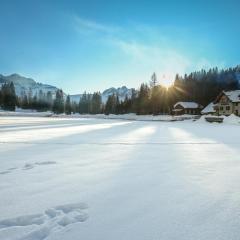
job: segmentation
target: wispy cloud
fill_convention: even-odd
[[[178,73],[182,74],[186,72],[191,64],[191,62],[185,55],[180,53],[180,52],[170,48],[162,48],[161,46],[157,46],[145,44],[141,44],[137,42],[131,41],[129,42],[121,40],[115,40],[113,43],[127,55],[131,60],[132,64],[139,68],[139,71],[156,72],[161,80],[166,81],[165,83],[167,84],[170,82],[172,82],[177,72]]]
[[[109,47],[125,56],[125,62],[129,63],[129,71],[150,74],[154,71],[158,74],[163,81],[172,82],[176,74],[176,73],[183,74],[192,70],[197,70],[203,68],[207,68],[215,66],[211,61],[202,56],[198,58],[194,57],[186,51],[185,52],[177,46],[182,44],[183,39],[173,39],[168,36],[165,29],[161,31],[157,27],[138,24],[130,24],[128,27],[124,28],[117,26],[107,24],[99,23],[98,22],[74,16],[74,20],[76,28],[80,34],[94,34],[94,40],[99,42]],[[225,65],[222,62],[220,66]],[[179,40],[179,44],[175,43]],[[184,28],[184,34],[186,33]]]
[[[112,34],[116,34],[119,30],[120,32],[120,28],[116,26],[112,26],[105,24],[99,23],[95,21],[82,18],[81,18],[78,16],[74,15],[73,20],[74,18],[74,23],[76,30],[82,33],[97,33]]]

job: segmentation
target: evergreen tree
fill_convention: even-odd
[[[9,83],[5,83],[2,87],[1,93],[2,97],[2,107],[4,110],[15,111],[15,108],[17,104],[17,100],[15,92],[14,84],[11,81],[10,85]]]
[[[54,100],[53,107],[53,112],[57,114],[60,114],[64,112],[64,104],[63,91],[61,90],[57,90],[56,92],[56,96]]]
[[[101,113],[101,109],[102,101],[100,92],[96,92],[94,93],[93,94],[91,100],[91,112],[89,112],[93,114],[97,114]]]
[[[3,101],[2,88],[0,90],[0,109],[2,107]]]
[[[47,92],[46,100],[48,108],[48,110],[52,110],[53,104],[53,99],[52,92],[50,91]]]
[[[65,107],[65,113],[68,115],[70,115],[72,111],[71,103],[70,100],[70,96],[68,95],[66,100]]]
[[[149,104],[150,90],[147,84],[141,84],[138,96],[136,100],[136,113],[139,114],[148,114],[150,113]]]
[[[28,104],[30,109],[33,109],[32,103],[33,101],[33,95],[32,90],[33,89],[29,88],[28,95]]]
[[[74,114],[78,112],[79,112],[79,106],[76,102],[72,102],[71,104],[71,108],[73,113]]]
[[[153,88],[158,85],[157,82],[157,76],[155,72],[154,72],[151,78],[150,85],[151,88]]]
[[[137,90],[133,89],[132,88],[131,97],[126,105],[128,106],[128,114],[129,112],[136,113],[137,113],[137,106],[138,106],[137,102],[138,98],[138,94]]]
[[[30,108],[29,107],[29,104],[27,95],[25,94],[26,95],[22,96],[21,103],[21,108],[26,109]]]
[[[32,109],[39,110],[38,99],[37,100],[37,95],[34,95],[33,99],[32,97],[31,108]]]
[[[92,109],[91,101],[92,99],[92,95],[88,93],[87,96],[87,105],[86,103],[87,107],[87,112],[88,114],[91,113]]]
[[[88,101],[88,97],[86,92],[84,92],[80,99],[79,104],[79,112],[80,114],[84,114],[88,113],[88,104],[89,106]]]
[[[109,96],[106,103],[105,107],[105,111],[104,112],[106,115],[111,114],[116,114],[117,98],[118,97],[114,94],[113,94]]]
[[[157,77],[155,73],[154,73],[151,78],[150,85],[151,89],[150,90],[150,98],[149,102],[150,108],[151,113],[157,115],[155,114],[159,114],[161,109],[159,108],[161,108],[160,103],[161,105],[161,89],[160,85],[157,84]]]

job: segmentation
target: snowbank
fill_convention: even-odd
[[[137,115],[133,113],[116,115],[112,114],[107,115],[103,114],[78,114],[78,113],[70,115],[62,114],[53,114],[53,113],[49,111],[45,112],[38,112],[35,110],[23,109],[17,108],[15,112],[11,111],[6,111],[0,110],[0,116],[7,116],[30,117],[42,117],[65,118],[83,118],[90,119],[88,118],[99,119],[113,119],[120,120],[143,121],[156,121],[171,122],[175,121],[194,120],[198,120],[195,122],[200,123],[208,123],[205,118],[206,117],[216,117],[216,115],[208,114],[209,115],[204,115],[200,117],[197,115],[183,115],[179,116],[165,115]],[[223,123],[230,124],[240,124],[240,118],[233,114],[229,116],[222,116],[220,117],[224,118]]]
[[[16,110],[14,111],[5,111],[0,109],[0,116],[24,116],[22,117],[27,116],[25,117],[30,116],[43,117],[47,117],[52,115],[52,112],[49,111],[45,112],[37,112],[36,110],[26,109],[16,108]]]
[[[226,117],[225,115],[224,119],[224,123],[233,124],[239,124],[240,122],[240,118],[237,116],[233,114],[231,114],[231,115]]]
[[[133,113],[125,114],[118,114],[120,115],[111,114],[107,115],[103,114],[82,114],[76,113],[71,115],[61,114],[55,114],[49,111],[45,112],[37,112],[36,110],[24,109],[16,108],[16,111],[8,111],[0,110],[0,116],[19,116],[32,117],[30,116],[37,117],[44,117],[65,118],[84,118],[105,119],[111,119],[122,120],[143,121],[163,121],[168,122],[175,121],[192,120],[196,120],[200,117],[197,115],[189,115],[187,114],[179,116],[165,115],[137,115]]]
[[[166,122],[173,121],[180,121],[187,120],[196,119],[199,117],[195,115],[183,115],[179,116],[165,115],[138,115],[131,113],[129,114],[125,114],[117,115],[111,114],[107,115],[103,114],[95,114],[97,115],[89,114],[79,114],[67,115],[63,114],[57,115],[52,115],[53,117],[60,118],[85,118],[104,119],[114,119],[125,120],[144,121],[168,121]]]
[[[114,119],[125,120],[146,121],[180,121],[187,120],[196,119],[200,116],[194,115],[183,115],[179,116],[165,115],[137,115],[133,113],[127,114],[118,114],[120,115],[111,114],[107,115],[103,114],[80,114],[76,113],[71,115],[61,114],[55,114],[49,111],[45,112],[38,112],[35,110],[24,109],[16,108],[16,111],[6,111],[0,110],[0,116],[27,116],[25,117],[31,116],[44,117],[65,118],[84,118],[105,119]]]
[[[201,116],[197,121],[199,123],[203,123],[207,122],[205,118],[205,116]]]
[[[240,124],[240,118],[237,116],[233,114],[229,115],[231,116],[221,116],[219,117],[223,118],[223,123],[226,124]],[[201,123],[208,123],[205,118],[208,117],[213,117],[217,118],[217,116],[216,115],[208,114],[209,115],[204,115],[199,118],[196,122]]]

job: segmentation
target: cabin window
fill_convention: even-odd
[[[226,110],[229,111],[230,111],[230,106],[226,106]]]
[[[223,111],[223,107],[221,105],[220,110]]]

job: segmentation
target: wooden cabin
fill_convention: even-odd
[[[177,102],[174,106],[174,107],[172,111],[174,115],[181,115],[185,114],[194,115],[200,115],[201,111],[203,108],[204,107],[195,102]]]

